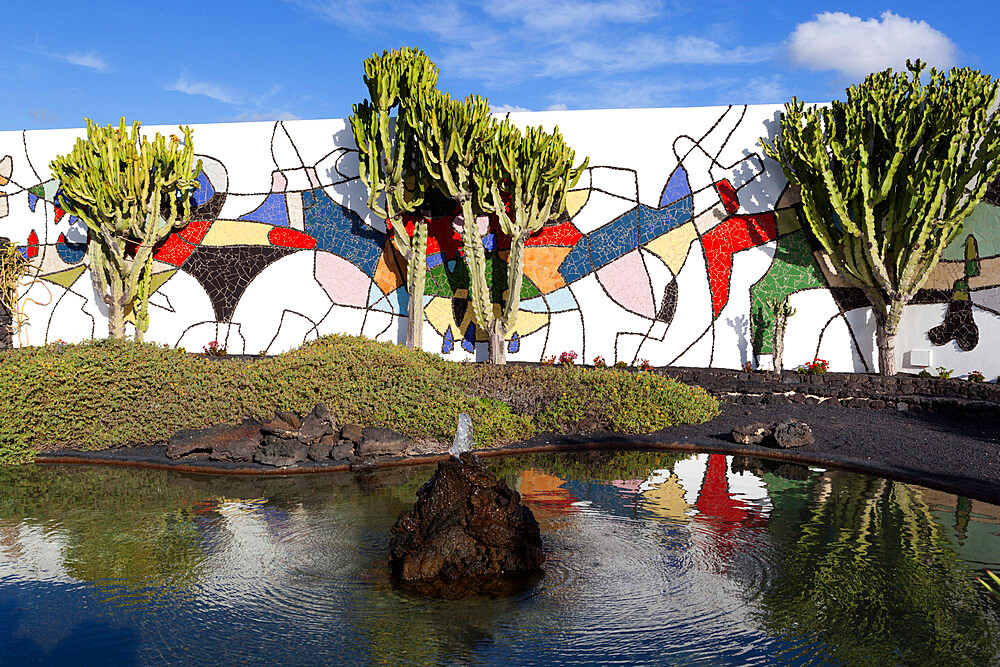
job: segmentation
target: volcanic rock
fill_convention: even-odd
[[[332,435],[325,435],[310,445],[307,456],[310,460],[318,462],[329,460],[332,452],[337,442]]]
[[[411,443],[408,437],[392,430],[383,428],[363,428],[361,441],[356,448],[357,455],[362,457],[374,455],[401,455]]]
[[[245,453],[248,445],[251,453],[260,441],[259,423],[254,421],[245,421],[241,426],[221,424],[201,429],[182,429],[170,437],[166,452],[167,457],[173,459],[187,457],[196,452],[210,453],[209,457],[215,460],[238,461],[248,461],[250,456]]]
[[[345,424],[341,430],[340,437],[345,440],[348,440],[356,444],[360,443],[363,437],[363,427],[358,424]]]
[[[806,423],[790,419],[775,425],[772,437],[776,445],[781,448],[791,448],[803,446],[814,443],[814,438],[810,428]]]
[[[737,427],[732,430],[732,436],[735,442],[747,445],[755,445],[760,444],[769,436],[773,433],[773,424],[759,422],[755,422],[741,427]]]
[[[355,452],[355,444],[349,440],[339,440],[333,448],[331,452],[330,457],[335,460],[341,461],[345,460],[352,461],[356,459]]]
[[[538,524],[530,510],[521,503],[520,495],[494,476],[476,456],[466,452],[460,457],[441,462],[432,478],[418,490],[415,508],[401,514],[392,529],[389,559],[390,567],[398,584],[428,596],[452,599],[507,590],[538,571],[544,561]]]
[[[308,457],[309,447],[295,439],[286,439],[271,435],[264,437],[263,444],[254,454],[254,461],[266,465],[286,467],[303,461]]]
[[[805,446],[814,442],[814,438],[808,424],[792,419],[783,422],[766,424],[761,422],[757,422],[734,428],[732,432],[732,437],[735,442],[747,445],[759,445],[771,447],[790,448]]]

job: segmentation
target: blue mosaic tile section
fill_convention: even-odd
[[[455,338],[450,324],[443,337],[442,352],[443,354],[447,354],[451,352],[454,348]]]
[[[616,219],[594,231],[589,236],[590,255],[595,269],[599,269],[631,251],[637,248],[638,209],[632,209]]]
[[[204,171],[202,171],[199,175],[197,180],[199,184],[199,188],[194,193],[193,198],[196,204],[200,206],[204,204],[215,194],[215,190]]]
[[[59,256],[66,264],[75,264],[83,260],[86,253],[87,243],[73,243],[68,241],[57,242],[56,247]]]
[[[567,283],[575,281],[587,275],[593,271],[593,264],[591,260],[589,248],[589,238],[585,236],[574,246],[573,246],[558,268],[559,272]]]
[[[665,207],[657,209],[643,205],[639,207],[640,222],[639,231],[639,244],[644,245],[675,228],[691,220],[693,211],[692,198],[688,196],[676,201]]]
[[[462,348],[468,352],[473,354],[476,334],[476,327],[475,323],[471,323],[467,329],[462,344]]]
[[[238,218],[240,220],[258,222],[270,224],[276,226],[289,227],[289,222],[285,195],[277,193],[269,194],[261,205],[252,211]]]
[[[39,198],[38,196],[30,192],[28,194],[28,202],[29,208],[31,212],[35,212],[37,202]]]
[[[508,353],[517,353],[520,348],[520,338],[518,334],[514,333],[508,343]]]
[[[668,204],[676,201],[691,194],[688,177],[684,167],[679,165],[671,175],[666,185],[662,194],[659,206],[662,207]]]
[[[578,309],[578,303],[568,287],[563,287],[544,296],[540,296],[527,300],[521,302],[520,308],[528,312],[545,313],[549,313],[564,312]]]
[[[365,224],[357,214],[336,203],[321,189],[303,192],[304,214],[304,232],[317,240],[316,250],[331,252],[346,259],[368,275],[373,278],[386,240],[385,234]]]
[[[373,282],[370,291],[368,302],[368,306],[373,310],[398,315],[402,315],[407,312],[409,296],[404,287],[398,288],[387,295],[383,294],[380,288]]]
[[[445,257],[443,253],[434,253],[427,255],[426,262],[428,268],[433,268],[442,265],[444,262],[444,257]]]

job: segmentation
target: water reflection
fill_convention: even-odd
[[[631,452],[492,459],[487,462],[524,496],[540,522],[547,555],[545,575],[535,587],[512,599],[451,602],[423,600],[391,589],[385,560],[390,526],[432,470],[399,469],[359,478],[349,474],[269,479],[209,477],[95,467],[32,467],[0,469],[0,643],[14,662],[72,663],[74,656],[111,656],[118,662],[272,663],[277,662],[606,662],[612,659],[676,664],[907,663],[987,664],[998,660],[997,605],[976,586],[973,576],[985,568],[1000,569],[1000,507],[875,478],[709,455],[687,456]]]

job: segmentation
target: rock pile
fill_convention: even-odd
[[[455,599],[481,594],[497,595],[516,591],[538,570],[544,561],[538,524],[530,510],[521,503],[520,495],[500,480],[472,453],[465,453],[440,463],[433,477],[418,490],[415,508],[401,514],[392,529],[389,562],[394,578],[400,586],[433,597]]]
[[[291,411],[278,412],[269,422],[247,420],[239,426],[219,425],[203,429],[185,429],[177,432],[168,440],[166,457],[177,460],[202,460],[244,463],[252,462],[277,467],[293,466],[308,461],[319,463],[333,462],[342,464],[373,463],[380,457],[389,457],[417,453],[431,453],[435,450],[426,443],[414,443],[407,436],[388,429],[364,427],[358,424],[338,425],[326,406],[320,402],[311,413],[303,417]],[[437,449],[445,452],[448,445],[442,444]]]
[[[755,422],[732,430],[732,436],[735,442],[747,445],[758,445],[782,448],[794,448],[811,444],[815,441],[810,428],[806,423],[789,419],[782,422],[774,423]]]

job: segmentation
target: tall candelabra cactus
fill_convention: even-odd
[[[406,262],[406,282],[409,295],[407,345],[422,348],[423,310],[428,232],[425,221],[415,219],[413,236],[409,236],[403,216],[418,210],[424,201],[427,179],[424,164],[417,151],[412,128],[408,121],[418,117],[437,81],[438,69],[421,50],[404,47],[400,50],[383,52],[381,56],[373,55],[365,61],[365,81],[371,99],[354,106],[350,121],[355,141],[359,149],[359,176],[368,188],[368,206],[374,213],[387,221],[395,246]]]
[[[523,134],[506,119],[499,124],[494,142],[484,147],[481,159],[477,162],[474,177],[481,208],[497,216],[503,233],[510,237],[510,252],[508,258],[507,289],[501,315],[477,323],[486,330],[489,338],[490,362],[498,364],[505,364],[505,339],[514,329],[519,308],[523,276],[524,249],[527,238],[564,212],[567,191],[577,183],[589,160],[574,168],[575,152],[565,142],[557,127],[551,134],[541,128],[528,128]]]
[[[148,324],[148,299],[151,289],[154,246],[174,230],[187,224],[191,209],[191,196],[198,186],[197,179],[201,171],[201,160],[195,163],[191,128],[182,127],[183,141],[174,134],[169,139],[157,133],[152,141],[140,134],[140,122],[134,122],[129,132],[122,117],[119,126],[100,127],[87,119],[87,139],[78,139],[70,153],[55,158],[50,165],[54,176],[60,181],[57,201],[60,207],[86,224],[89,238],[88,251],[89,265],[96,290],[108,307],[109,335],[124,339],[124,320],[130,310],[135,312],[135,339],[141,341]]]
[[[492,319],[494,312],[489,286],[486,277],[486,260],[482,236],[477,223],[477,216],[483,212],[477,192],[475,178],[476,162],[496,136],[498,123],[491,117],[488,100],[473,95],[463,100],[455,100],[446,95],[433,90],[422,107],[411,109],[409,123],[414,129],[420,154],[428,174],[437,189],[460,206],[463,223],[462,238],[463,253],[469,270],[469,297],[476,323],[481,326]]]
[[[834,101],[829,107],[808,107],[794,99],[786,105],[773,146],[760,139],[767,155],[780,163],[789,181],[800,186],[803,210],[808,226],[837,273],[850,284],[862,289],[874,312],[880,373],[895,374],[895,339],[903,311],[935,267],[943,250],[961,232],[962,222],[982,199],[990,182],[1000,173],[1000,116],[996,107],[998,84],[990,77],[969,69],[931,70],[926,85],[920,81],[925,64],[907,62],[909,73],[887,70],[869,75],[862,83],[847,89],[847,102]]]

